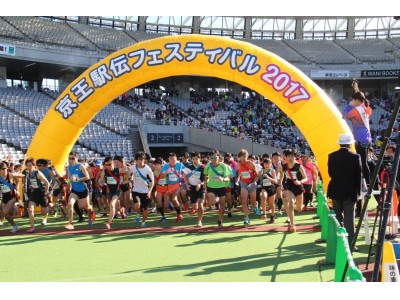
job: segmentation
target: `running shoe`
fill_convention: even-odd
[[[190,212],[191,215],[195,214],[196,212],[193,208]]]
[[[183,209],[183,211],[188,211],[189,205],[186,203],[185,202]]]
[[[229,211],[228,214],[228,218],[232,218],[232,212]]]
[[[160,223],[165,223],[166,221],[166,217],[164,216],[162,216],[159,222]]]
[[[157,208],[155,207],[154,206],[151,210],[151,213],[156,213],[157,212]]]
[[[219,228],[223,227],[221,219],[220,221],[219,219],[217,224]]]
[[[73,224],[69,223],[68,222],[65,226],[64,225],[65,229],[69,230],[73,230],[74,228]]]
[[[89,218],[88,222],[88,226],[92,226],[93,224],[93,222],[91,218]]]
[[[277,214],[282,215],[283,214],[282,210],[278,210]]]
[[[107,230],[110,230],[110,226],[111,227],[109,223],[105,223],[107,224],[105,226]]]
[[[314,207],[314,205],[312,201],[309,203],[310,208],[311,207]]]
[[[119,212],[118,214],[117,212],[114,216],[115,219],[118,219],[120,216]]]
[[[256,214],[258,209],[259,208],[255,207],[253,209],[253,213]]]
[[[262,214],[260,209],[258,208],[257,208],[255,213],[257,216],[261,216],[261,214]]]
[[[25,232],[30,233],[34,233],[35,231],[35,227],[33,226],[31,227]]]
[[[182,214],[178,214],[176,219],[176,223],[180,222],[183,218]]]
[[[146,222],[142,222],[141,225],[141,227],[146,227]]]
[[[270,224],[274,223],[275,221],[275,217],[273,216],[271,216],[269,223]]]
[[[122,207],[120,210],[120,214],[122,219],[125,219],[126,217],[125,210],[126,209]]]
[[[203,226],[201,221],[198,221],[196,225],[196,227],[202,227]]]
[[[173,211],[174,209],[174,207],[170,201],[168,204],[168,206],[170,211]]]
[[[137,222],[140,222],[140,216],[138,213],[135,218],[136,223]]]
[[[107,217],[108,216],[107,213],[104,213],[100,216],[103,218]]]
[[[261,216],[261,220],[266,220],[267,218],[267,216],[265,214]]]
[[[47,226],[47,220],[43,219],[41,223],[41,225],[45,226],[46,224]]]
[[[250,221],[249,218],[244,218],[244,226],[246,226],[250,225]]]
[[[12,230],[9,232],[13,233],[17,232],[19,230],[19,226],[18,225],[14,225],[16,226],[13,226]]]

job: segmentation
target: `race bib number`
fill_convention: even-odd
[[[40,188],[39,187],[38,183],[36,179],[31,179],[31,184],[34,189]]]
[[[168,176],[169,180],[170,181],[174,181],[172,182],[177,181],[178,181],[178,177],[174,174],[169,174],[169,178]]]
[[[114,185],[118,184],[117,183],[116,179],[115,179],[112,177],[107,177],[107,184]]]
[[[247,172],[242,172],[242,178],[245,179],[250,179],[251,178],[250,173],[251,172],[245,171]]]
[[[262,184],[264,186],[271,186],[271,182],[270,179],[263,179]]]
[[[293,180],[296,180],[297,176],[296,178],[297,174],[297,171],[291,171],[292,176]],[[290,175],[289,174],[287,170],[286,172],[286,176],[291,179]]]
[[[161,178],[158,182],[159,185],[166,185],[167,184],[166,179],[167,178]]]
[[[11,189],[6,185],[2,185],[1,188],[1,192],[3,193],[7,193],[11,191]]]
[[[201,174],[202,173],[198,171],[194,171],[191,177],[195,179],[200,179]]]

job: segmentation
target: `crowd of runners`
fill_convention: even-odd
[[[88,162],[80,160],[76,152],[69,153],[68,162],[62,174],[58,173],[49,160],[28,158],[24,163],[24,167],[11,164],[5,161],[1,162],[0,178],[1,196],[1,226],[6,219],[12,226],[12,234],[20,229],[13,218],[15,207],[25,206],[30,223],[27,233],[35,233],[35,206],[41,206],[41,225],[47,225],[49,214],[57,214],[66,219],[65,229],[74,230],[74,212],[78,222],[83,222],[86,215],[90,227],[98,214],[98,221],[105,220],[105,229],[111,229],[114,218],[126,219],[131,216],[145,228],[149,212],[160,214],[159,223],[171,222],[166,218],[166,212],[176,212],[176,218],[173,222],[180,222],[183,218],[182,211],[197,215],[197,222],[193,226],[202,227],[204,211],[216,208],[219,212],[214,224],[222,228],[224,217],[232,218],[233,212],[243,215],[243,223],[245,227],[251,224],[249,212],[253,211],[252,218],[260,218],[270,224],[274,223],[276,214],[282,215],[282,210],[286,212],[287,231],[296,232],[294,213],[307,210],[307,206],[311,206],[318,178],[318,167],[310,156],[298,153],[292,149],[286,149],[282,154],[275,152],[271,154],[253,155],[243,148],[236,156],[229,153],[223,155],[216,150],[211,151],[208,156],[197,153],[185,153],[179,157],[174,153],[170,153],[164,158],[152,158],[147,153],[138,152],[132,161],[128,162],[121,156],[105,157],[103,161],[95,160]],[[23,195],[19,194],[21,183]]]

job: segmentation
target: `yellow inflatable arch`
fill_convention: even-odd
[[[66,88],[50,108],[36,132],[27,153],[27,157],[45,157],[52,160],[57,170],[62,170],[68,154],[85,127],[97,113],[119,95],[130,89],[153,80],[177,75],[210,76],[232,81],[252,89],[270,100],[292,119],[298,128],[303,133],[316,157],[326,187],[329,180],[327,169],[328,154],[339,148],[336,142],[340,133],[351,133],[348,126],[331,100],[319,87],[302,72],[286,61],[274,54],[249,43],[221,37],[198,35],[180,35],[163,37],[138,43],[114,53],[92,66]]]

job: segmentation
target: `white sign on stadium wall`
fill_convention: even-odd
[[[12,56],[15,56],[16,48],[14,45],[0,44],[0,54]]]
[[[365,70],[361,71],[361,77],[385,77],[400,78],[400,70]]]
[[[349,70],[311,70],[311,78],[349,78]]]

